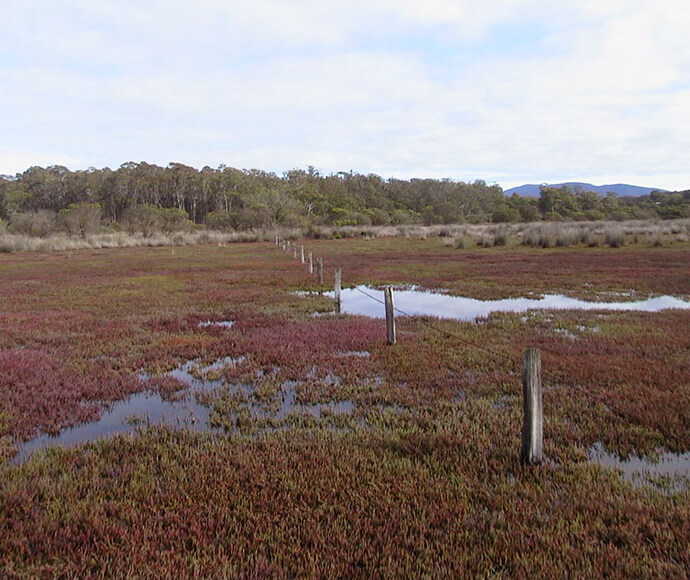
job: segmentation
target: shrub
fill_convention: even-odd
[[[48,210],[39,210],[35,212],[18,213],[12,216],[10,222],[10,228],[12,232],[29,236],[43,238],[56,231],[56,214]]]
[[[515,222],[520,220],[521,214],[515,209],[511,207],[505,203],[500,203],[495,209],[492,214],[492,222],[497,223]]]
[[[620,247],[624,245],[624,233],[622,229],[617,227],[613,228],[608,228],[605,232],[605,241],[608,246],[613,247]]]
[[[158,221],[161,231],[166,234],[170,234],[178,232],[187,231],[191,229],[192,222],[188,218],[188,213],[184,210],[176,208],[166,208],[162,209],[158,209]]]
[[[455,247],[458,249],[466,249],[471,248],[474,244],[472,237],[467,235],[463,235],[455,238]]]
[[[61,226],[70,237],[78,234],[84,240],[88,234],[94,233],[99,229],[102,212],[101,204],[93,203],[74,203],[59,212],[58,220]]]
[[[150,237],[160,226],[160,210],[156,207],[148,204],[144,204],[132,208],[128,208],[123,214],[122,220],[130,234],[140,231],[145,238]]]
[[[581,236],[579,230],[573,227],[564,227],[559,229],[556,235],[555,245],[559,247],[568,247],[576,245],[580,242]]]
[[[374,208],[369,211],[370,216],[372,225],[376,225],[378,226],[385,225],[389,225],[391,222],[391,216],[385,210],[378,208]]]
[[[206,213],[206,223],[209,228],[221,231],[234,231],[237,227],[238,219],[238,215],[236,212],[222,211],[217,211],[213,212]]]
[[[550,224],[536,224],[526,229],[523,235],[522,244],[534,247],[548,248],[556,246],[556,234],[555,225],[548,223]]]
[[[494,231],[493,238],[494,245],[499,246],[506,246],[508,241],[508,232],[506,227],[499,227]]]

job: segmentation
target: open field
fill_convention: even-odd
[[[304,266],[270,242],[122,248],[0,254],[0,540],[0,575],[7,578],[160,577],[282,578],[287,577],[609,577],[684,578],[690,574],[690,497],[687,478],[654,478],[641,485],[589,460],[590,450],[599,445],[622,457],[690,451],[690,309],[658,312],[556,311],[492,315],[474,324],[420,317],[398,319],[398,345],[386,346],[384,322],[359,316],[329,315],[333,307],[329,298],[295,293],[322,289]],[[552,292],[592,300],[625,300],[666,294],[690,300],[690,246],[682,238],[666,248],[651,241],[620,247],[535,248],[519,246],[463,249],[436,236],[308,240],[304,245],[326,262],[326,289],[331,290],[334,266],[343,269],[344,284],[411,284],[486,300]],[[108,406],[132,393],[151,391],[170,401],[184,397],[189,388],[173,371],[194,360],[193,373],[214,383],[214,389],[191,395],[208,410],[210,431],[150,425],[140,416],[136,432],[66,449],[50,448],[19,464],[11,460],[22,441],[97,418]],[[543,350],[546,464],[528,468],[519,464],[522,352],[533,345]]]

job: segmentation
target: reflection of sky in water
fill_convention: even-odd
[[[595,462],[608,467],[622,470],[624,479],[636,482],[638,477],[646,475],[675,477],[690,475],[690,453],[678,454],[667,452],[662,454],[656,462],[636,457],[631,457],[626,460],[622,460],[613,454],[606,452],[601,443],[597,443],[590,451],[589,456],[591,461]]]
[[[531,309],[615,310],[656,312],[660,310],[673,308],[690,309],[690,303],[670,296],[662,296],[640,301],[618,302],[590,302],[560,295],[545,295],[540,299],[522,297],[497,300],[482,300],[414,290],[394,290],[394,307],[410,315],[424,315],[468,321],[472,321],[495,312],[524,312]],[[341,312],[379,318],[383,318],[385,314],[384,306],[365,295],[356,288],[341,290]],[[384,292],[366,287],[358,287],[363,291],[382,301]]]
[[[226,366],[235,366],[247,360],[246,356],[236,357],[226,357],[206,366],[197,367],[194,359],[165,374],[179,380],[188,385],[189,389],[183,400],[164,400],[158,393],[150,392],[137,393],[113,404],[103,412],[99,420],[64,429],[57,435],[43,434],[19,445],[19,449],[12,461],[20,463],[26,461],[33,451],[55,444],[69,447],[119,433],[129,433],[135,431],[137,425],[127,420],[135,416],[150,425],[171,425],[201,431],[211,430],[208,424],[210,414],[208,408],[198,403],[195,398],[196,393],[212,390],[224,384],[222,379],[208,379],[209,374],[222,369]],[[295,390],[297,382],[287,381],[282,384],[282,403],[276,412],[265,411],[261,406],[250,402],[249,408],[253,416],[258,418],[271,417],[282,419],[294,412],[305,414],[320,418],[326,410],[336,414],[351,413],[354,408],[354,402],[349,400],[319,404],[297,404]],[[322,379],[328,384],[336,384],[340,379],[332,374]],[[248,396],[252,390],[248,385],[234,385],[233,388],[243,390]],[[353,352],[344,354],[352,356],[366,356],[370,353]]]
[[[98,421],[84,424],[65,429],[55,436],[44,434],[21,444],[14,461],[25,461],[34,450],[55,444],[70,446],[96,439],[103,436],[134,431],[135,427],[126,420],[134,416],[141,417],[144,421],[152,425],[166,424],[184,426],[190,429],[207,430],[208,409],[195,401],[194,393],[203,389],[210,389],[220,385],[222,381],[205,381],[196,379],[190,373],[194,360],[167,374],[189,384],[189,392],[186,398],[180,401],[166,401],[157,393],[145,392],[134,394],[123,400],[114,403],[109,410],[104,411]],[[203,368],[203,372],[213,371],[221,367],[223,363],[231,364],[232,359],[228,358]]]

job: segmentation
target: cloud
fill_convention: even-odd
[[[690,144],[683,127],[690,126],[690,47],[685,32],[690,24],[688,12],[677,0],[592,1],[552,3],[541,0],[460,1],[362,0],[335,2],[260,0],[253,2],[156,0],[109,3],[69,0],[59,3],[37,1],[32,11],[16,0],[10,0],[0,27],[4,40],[0,55],[0,107],[7,112],[0,124],[4,138],[24,154],[0,160],[6,171],[35,150],[37,159],[54,152],[55,158],[81,160],[86,165],[114,165],[130,160],[253,167],[277,171],[312,164],[325,171],[350,170],[400,176],[437,176],[505,182],[556,181],[562,178],[648,176],[658,187],[690,182],[683,155]]]

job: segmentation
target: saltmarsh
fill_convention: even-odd
[[[270,243],[143,248],[0,256],[0,444],[5,464],[0,471],[0,552],[4,577],[403,577],[685,577],[690,569],[690,502],[687,486],[659,478],[641,485],[587,459],[594,446],[625,456],[690,451],[690,313],[686,311],[639,312],[571,311],[493,314],[475,324],[426,318],[399,319],[398,345],[387,346],[382,321],[347,315],[312,316],[333,310],[327,298],[297,296],[293,292],[321,289],[302,264]],[[590,299],[617,293],[690,297],[690,252],[687,247],[554,249],[506,248],[460,250],[431,239],[378,238],[304,242],[326,264],[326,289],[331,289],[334,266],[343,268],[344,284],[408,284],[486,300],[549,292]],[[220,384],[197,399],[209,409],[209,433],[144,424],[134,433],[67,449],[40,450],[22,465],[10,461],[20,441],[96,418],[108,405],[132,393],[150,390],[171,398],[185,396],[185,384],[165,375],[194,359],[201,369],[227,359],[208,377]],[[522,352],[530,345],[543,349],[546,465],[530,468],[519,466]]]

